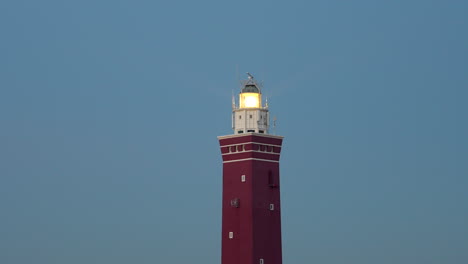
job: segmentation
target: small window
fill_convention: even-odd
[[[278,187],[278,183],[277,183],[275,178],[271,170],[270,172],[269,170],[268,175],[268,183],[269,187],[274,188]]]
[[[238,133],[238,134],[242,134],[243,132],[243,130],[239,130]]]
[[[264,133],[264,130],[259,130],[259,133]]]
[[[246,180],[246,176],[245,175],[241,175],[241,182],[245,182]]]
[[[239,118],[240,119],[243,117],[240,115]]]
[[[261,258],[259,261],[259,264],[264,264],[264,259]]]
[[[252,119],[252,115],[248,116],[251,118],[249,119]]]
[[[269,208],[271,212],[272,211],[274,210],[274,204],[270,204]]]
[[[229,239],[233,239],[234,234],[232,233],[234,232],[229,232]]]
[[[255,132],[255,130],[247,130],[247,132]]]

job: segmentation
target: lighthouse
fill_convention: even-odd
[[[218,136],[220,145],[223,164],[222,222],[222,264],[282,264],[281,228],[280,182],[279,173],[279,163],[283,137],[269,134],[270,119],[268,105],[263,103],[262,96],[262,88],[252,75],[248,74],[247,80],[243,81],[239,94],[238,105],[233,98],[232,107],[232,121],[233,135]]]

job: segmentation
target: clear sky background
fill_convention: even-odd
[[[335,1],[42,1],[2,0],[0,4],[0,264],[29,264],[220,263],[222,163],[216,136],[231,134],[231,94],[238,91],[237,66],[242,78],[248,70],[264,83],[264,94],[269,97],[270,111],[278,118],[276,133],[285,137],[281,161],[283,251],[284,263],[359,264],[468,263],[468,1],[399,0]]]

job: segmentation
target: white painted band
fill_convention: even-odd
[[[253,136],[269,138],[283,139],[285,137],[281,136],[268,134],[251,132],[245,132],[247,133],[239,134],[235,134],[222,136],[218,136],[219,141],[220,140],[224,139],[241,137],[248,136]]]
[[[243,153],[250,152],[254,152],[268,154],[280,155],[280,153],[270,152],[263,151],[253,150],[248,150],[246,151],[239,151],[235,152],[223,153],[222,155],[240,154]]]
[[[223,145],[219,147],[226,147],[235,146],[247,144],[258,144],[266,146],[281,147],[283,146],[279,145],[276,145],[263,143],[257,142],[242,142],[240,143],[228,145]]]
[[[279,161],[269,160],[265,159],[251,158],[247,158],[245,159],[239,159],[235,160],[223,161],[223,163],[228,163],[237,162],[251,160],[264,161],[268,162],[279,163]]]

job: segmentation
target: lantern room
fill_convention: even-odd
[[[233,98],[232,107],[233,105],[232,127],[236,134],[249,133],[254,133],[267,134],[269,127],[269,121],[268,104],[264,107],[262,104],[262,96],[260,84],[256,82],[251,74],[247,73],[248,79],[242,82],[242,84],[239,95],[239,106],[237,107],[235,103],[234,96]]]
[[[239,108],[261,108],[262,106],[261,100],[262,101],[260,89],[258,88],[256,83],[252,82],[253,83],[248,83],[242,88],[240,93],[239,96]],[[251,77],[249,75],[249,81],[251,81]]]

